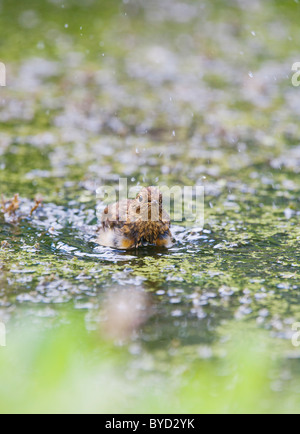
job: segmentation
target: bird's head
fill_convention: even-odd
[[[158,188],[154,187],[148,187],[144,188],[140,191],[132,205],[135,209],[135,212],[139,220],[147,222],[148,221],[159,221],[162,211],[162,205],[163,199],[161,194]]]

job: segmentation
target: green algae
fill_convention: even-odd
[[[300,170],[299,90],[291,85],[291,66],[297,60],[299,6],[294,2],[249,3],[250,12],[237,2],[185,2],[187,21],[183,22],[179,6],[171,6],[169,1],[126,3],[115,1],[92,2],[85,6],[73,1],[65,2],[65,9],[58,3],[29,1],[20,9],[12,0],[4,1],[0,16],[0,58],[8,67],[8,87],[0,89],[0,192],[7,197],[20,193],[22,220],[12,222],[0,212],[0,311],[13,317],[50,306],[59,317],[83,304],[95,317],[108,293],[118,288],[138,288],[150,296],[155,312],[140,334],[140,343],[156,357],[168,357],[163,347],[171,343],[182,358],[188,352],[192,364],[199,345],[218,346],[221,330],[228,321],[237,327],[244,321],[254,322],[257,329],[264,328],[271,334],[278,356],[282,339],[284,348],[291,348],[291,324],[300,318],[299,298],[300,284],[299,174]],[[205,227],[202,233],[186,222],[174,222],[175,246],[168,251],[150,249],[128,252],[118,252],[101,249],[95,242],[97,223],[97,187],[106,184],[116,186],[120,177],[128,179],[129,185],[203,185],[205,189]],[[43,196],[43,207],[30,218],[28,213],[36,195]]]

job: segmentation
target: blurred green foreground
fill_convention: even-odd
[[[272,358],[273,353],[270,340],[253,329],[243,328],[238,332],[226,328],[226,334],[230,341],[221,345],[216,351],[217,356],[205,352],[205,348],[198,348],[198,358],[191,363],[191,354],[173,353],[171,367],[161,354],[156,354],[151,358],[147,353],[136,356],[129,353],[134,351],[134,344],[118,346],[106,338],[98,330],[88,334],[81,317],[69,317],[65,325],[49,331],[39,332],[31,325],[16,329],[8,336],[6,348],[0,348],[0,408],[2,413],[147,413],[253,413],[261,412],[283,413],[299,413],[299,384],[293,384],[294,394],[289,396],[281,391],[281,382],[291,380],[287,378],[280,378],[280,361]],[[143,364],[142,370],[138,369]]]

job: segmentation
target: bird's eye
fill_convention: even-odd
[[[138,199],[140,203],[143,202],[143,197],[141,196],[140,195]]]

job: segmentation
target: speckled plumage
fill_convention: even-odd
[[[170,216],[163,210],[162,203],[162,196],[158,189],[154,187],[149,187],[141,190],[136,199],[122,201],[107,207],[104,211],[102,218],[102,224],[99,230],[99,235],[97,240],[100,245],[122,249],[129,249],[136,248],[147,245],[155,245],[161,247],[172,247],[172,235],[170,231]]]

